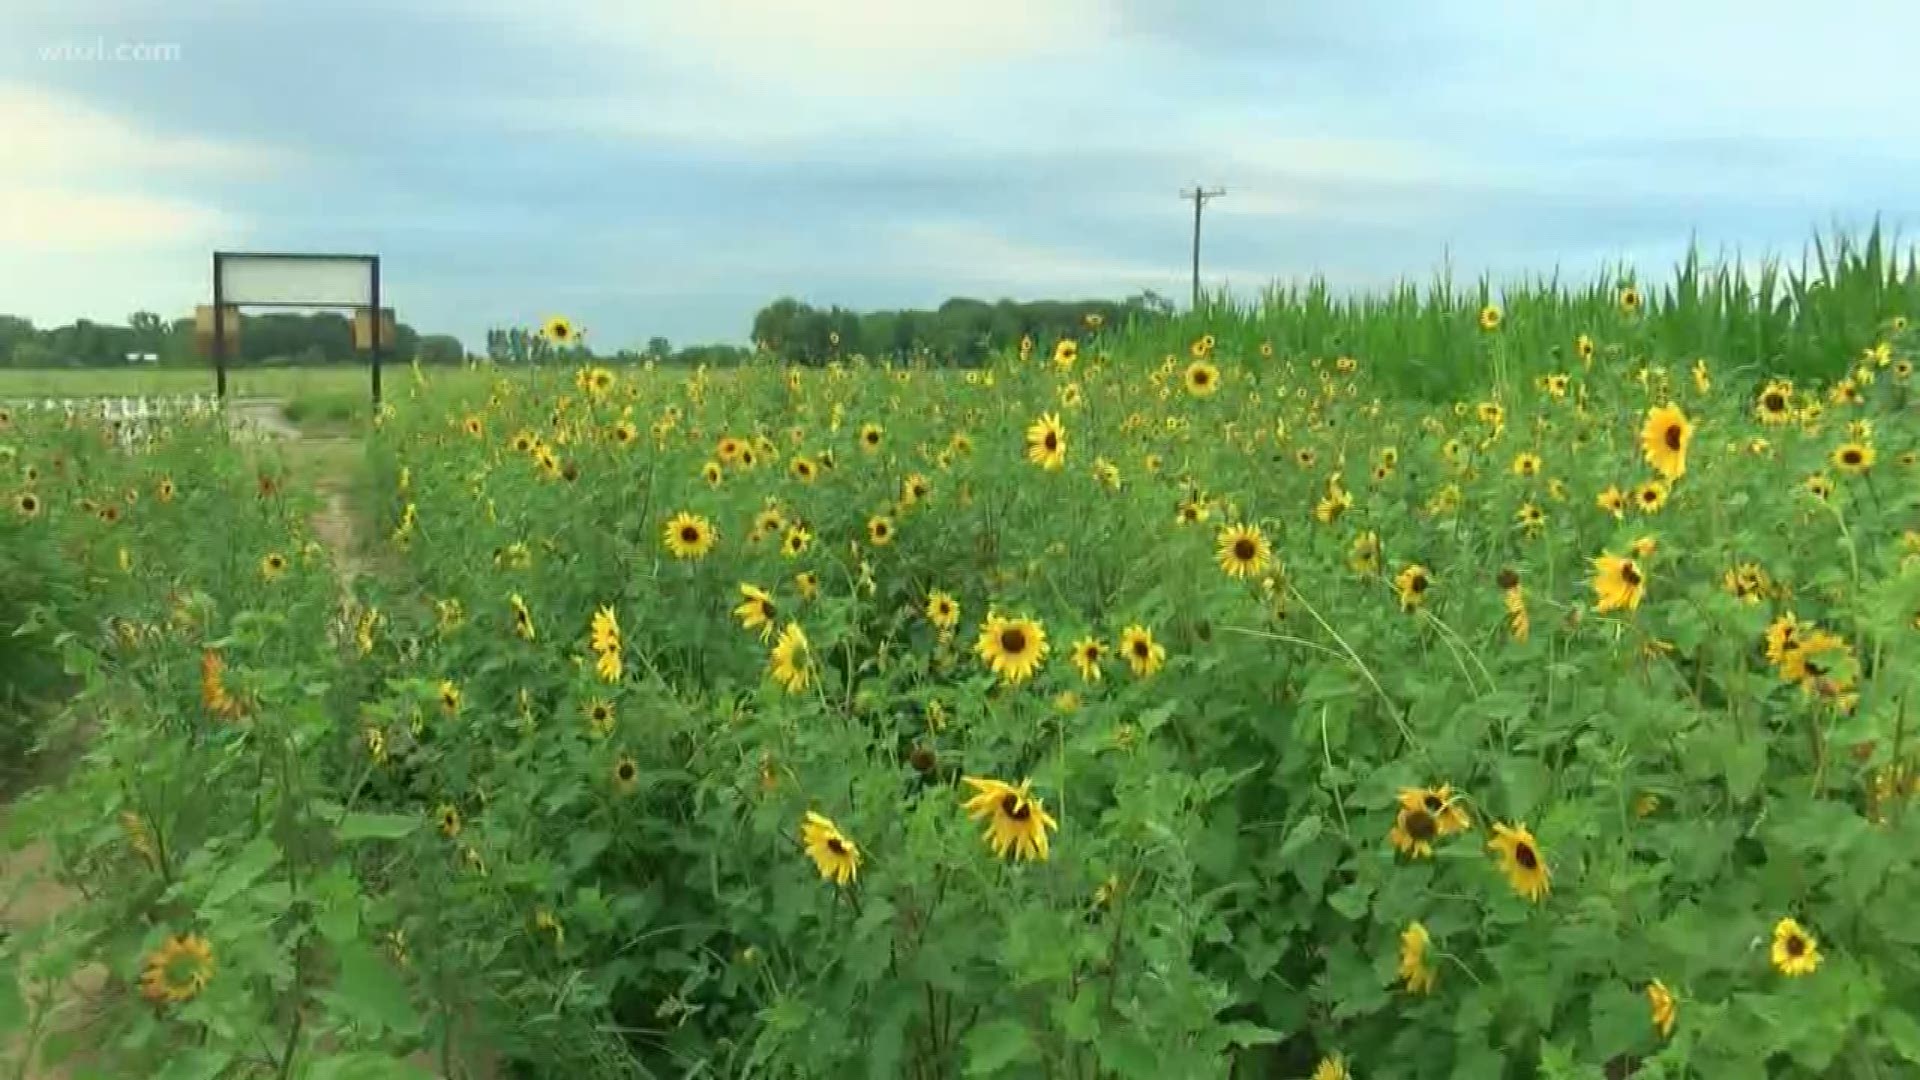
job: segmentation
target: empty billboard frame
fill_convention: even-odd
[[[337,308],[382,314],[380,256],[368,254],[214,251],[213,256],[213,311],[219,312],[246,307]],[[381,402],[381,369],[385,318],[370,316],[371,391],[376,413]],[[212,319],[212,349],[216,370],[216,389],[221,401],[227,397],[226,348],[227,318]]]

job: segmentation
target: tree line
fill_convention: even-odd
[[[168,321],[148,310],[132,313],[123,325],[81,319],[67,325],[41,329],[25,318],[0,314],[0,365],[23,368],[126,366],[130,357],[152,357],[162,366],[193,366],[208,362],[195,340],[194,319]],[[294,313],[242,314],[238,345],[229,345],[229,363],[236,365],[274,363],[321,365],[364,361],[365,355],[354,348],[351,319],[340,312]],[[465,358],[464,348],[458,339],[448,335],[422,335],[406,323],[398,323],[384,355],[403,362],[456,363]]]
[[[498,364],[533,364],[585,356],[630,363],[651,361],[679,365],[734,366],[768,354],[810,366],[858,356],[904,362],[916,360],[946,366],[978,366],[994,351],[1013,347],[1026,337],[1045,350],[1062,337],[1084,334],[1092,326],[1117,329],[1130,323],[1167,317],[1174,311],[1171,302],[1149,291],[1121,300],[994,302],[954,297],[934,309],[856,311],[836,306],[818,308],[788,296],[760,308],[751,322],[751,347],[717,342],[676,347],[664,337],[652,337],[645,346],[595,353],[592,342],[558,349],[536,327],[488,330],[484,355]],[[0,314],[0,365],[21,368],[125,366],[130,355],[166,366],[193,366],[207,362],[191,318],[169,321],[150,311],[137,311],[123,325],[82,320],[42,330],[25,318]],[[272,363],[319,365],[361,362],[365,355],[354,348],[351,319],[339,312],[241,314],[241,330],[228,362],[237,366]],[[425,335],[400,322],[386,355],[401,362],[458,363],[467,357],[461,341],[451,335]]]

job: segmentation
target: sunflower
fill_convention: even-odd
[[[1117,465],[1102,458],[1095,461],[1093,467],[1093,473],[1096,480],[1105,488],[1110,491],[1119,491],[1122,485],[1121,473]]]
[[[1078,359],[1079,347],[1077,341],[1070,339],[1061,339],[1056,342],[1053,353],[1052,361],[1055,366],[1063,370],[1071,368]]]
[[[1219,369],[1213,364],[1205,360],[1195,360],[1186,367],[1183,379],[1185,389],[1190,396],[1199,397],[1209,396],[1217,391],[1219,382]]]
[[[622,420],[615,423],[611,430],[611,437],[616,444],[622,447],[627,447],[637,440],[638,434],[638,429],[631,421]]]
[[[1795,920],[1789,917],[1780,919],[1772,932],[1771,959],[1773,966],[1784,975],[1796,977],[1812,973],[1822,962],[1817,940]]]
[[[1643,454],[1650,467],[1669,482],[1685,474],[1687,452],[1694,426],[1677,406],[1667,405],[1650,410],[1643,423],[1640,438]]]
[[[1516,513],[1515,520],[1525,534],[1531,536],[1538,536],[1545,527],[1546,516],[1543,510],[1532,502],[1522,505]]]
[[[561,316],[553,316],[546,320],[542,329],[542,335],[550,342],[557,345],[564,345],[573,342],[578,336],[575,328],[569,320]]]
[[[638,770],[636,762],[631,756],[624,754],[617,758],[612,771],[612,782],[617,792],[622,795],[630,795],[636,789],[638,780]]]
[[[1370,576],[1379,573],[1381,558],[1381,542],[1377,533],[1368,529],[1356,535],[1351,545],[1348,562],[1351,569],[1357,573]]]
[[[774,631],[773,621],[776,616],[776,609],[772,596],[757,586],[743,582],[737,587],[744,600],[732,610],[745,630],[759,630],[762,642],[770,639]]]
[[[1674,996],[1661,980],[1655,979],[1648,984],[1645,990],[1649,1003],[1652,1024],[1663,1039],[1670,1037],[1676,1018],[1677,1003]]]
[[[1331,1053],[1322,1057],[1316,1065],[1309,1080],[1352,1080],[1352,1075],[1346,1064],[1343,1056],[1338,1053]]]
[[[706,518],[682,510],[666,523],[664,530],[665,545],[673,557],[681,559],[697,559],[705,556],[717,542],[717,533]]]
[[[1535,839],[1524,823],[1510,827],[1501,823],[1494,823],[1494,837],[1488,844],[1489,850],[1496,852],[1500,857],[1502,868],[1515,892],[1536,904],[1550,889],[1550,873]]]
[[[1854,476],[1864,474],[1874,465],[1877,457],[1875,449],[1871,444],[1860,442],[1848,442],[1836,448],[1829,458],[1834,467],[1844,474]]]
[[[711,487],[717,487],[722,483],[724,476],[722,466],[716,461],[709,460],[703,464],[701,470],[701,478]]]
[[[1119,649],[1135,675],[1142,678],[1152,676],[1164,666],[1166,655],[1166,647],[1156,642],[1150,630],[1142,625],[1134,624],[1125,628],[1120,636]]]
[[[1755,415],[1765,424],[1778,425],[1790,423],[1794,416],[1792,383],[1776,380],[1768,383],[1762,390],[1755,401]]]
[[[787,529],[783,536],[782,543],[782,554],[789,558],[796,557],[806,551],[810,545],[813,537],[810,531],[800,524],[794,524]]]
[[[1628,499],[1626,494],[1616,485],[1611,485],[1596,496],[1596,506],[1618,519],[1623,518]]]
[[[612,704],[602,699],[596,699],[587,704],[585,712],[589,723],[589,731],[594,737],[603,738],[611,734],[616,723],[617,718]]]
[[[1221,531],[1217,539],[1217,559],[1221,570],[1232,577],[1242,579],[1264,573],[1270,561],[1271,549],[1268,541],[1258,526],[1232,525]]]
[[[1394,825],[1389,829],[1388,838],[1390,844],[1403,854],[1413,858],[1431,858],[1433,851],[1433,843],[1440,835],[1439,817],[1422,806],[1402,806],[1397,811]]]
[[[771,676],[791,694],[803,693],[811,683],[811,657],[810,644],[804,632],[797,623],[789,622],[781,631],[770,655],[769,669]]]
[[[1642,305],[1642,296],[1636,287],[1629,285],[1620,289],[1618,293],[1618,305],[1623,314],[1630,316],[1637,314]]]
[[[1073,663],[1085,682],[1094,683],[1101,681],[1103,674],[1100,664],[1105,655],[1106,647],[1098,639],[1091,637],[1084,637],[1073,643],[1070,654]]]
[[[158,483],[156,491],[156,498],[163,503],[171,503],[176,493],[176,487],[173,480],[169,477],[163,477]]]
[[[1641,512],[1649,514],[1657,512],[1663,508],[1668,500],[1669,490],[1666,484],[1658,480],[1649,480],[1636,487],[1634,494],[1634,502]]]
[[[796,588],[802,596],[803,600],[810,601],[817,599],[819,588],[817,575],[811,571],[805,571],[795,575],[794,580]]]
[[[1431,939],[1425,926],[1417,921],[1408,925],[1400,935],[1400,946],[1398,976],[1404,983],[1408,993],[1423,994],[1430,993],[1437,979],[1437,971],[1427,963],[1426,955]]]
[[[1647,584],[1645,575],[1635,559],[1604,554],[1592,560],[1595,571],[1591,584],[1596,596],[1596,611],[1605,612],[1622,609],[1635,610],[1644,596]]]
[[[1758,564],[1747,562],[1725,572],[1723,582],[1726,591],[1748,605],[1756,604],[1771,594],[1772,585],[1769,575]]]
[[[1542,466],[1542,461],[1539,455],[1531,452],[1522,452],[1515,457],[1511,466],[1511,470],[1514,475],[1525,478],[1530,478],[1538,474]]]
[[[1017,787],[992,779],[963,777],[964,782],[977,793],[963,803],[971,819],[988,821],[988,829],[983,837],[991,847],[996,857],[1006,857],[1010,851],[1017,860],[1046,861],[1049,855],[1049,830],[1058,830],[1057,822],[1045,811],[1042,801],[1030,794],[1031,780],[1024,781]]]
[[[1404,810],[1422,810],[1433,819],[1438,835],[1443,837],[1466,831],[1471,828],[1471,820],[1460,800],[1447,783],[1435,788],[1402,788],[1398,794],[1398,803]]]
[[[179,1004],[189,1001],[205,990],[215,971],[213,952],[207,939],[197,934],[171,935],[146,957],[141,982],[141,994],[154,1004]]]
[[[929,593],[924,609],[927,619],[943,632],[950,632],[956,628],[960,617],[960,608],[956,599],[949,593],[939,590],[934,590]]]
[[[462,830],[462,822],[458,810],[450,804],[442,804],[436,811],[436,819],[439,830],[444,836],[450,839],[457,837]]]
[[[1176,507],[1176,515],[1175,522],[1180,525],[1193,524],[1205,519],[1208,514],[1208,508],[1204,503],[1191,498],[1183,498]]]
[[[1211,356],[1217,344],[1215,336],[1211,333],[1207,333],[1196,339],[1191,344],[1189,350],[1191,356],[1195,359],[1205,359]]]
[[[1058,416],[1052,413],[1044,413],[1026,430],[1027,460],[1049,471],[1059,470],[1064,465],[1066,453],[1066,432]]]
[[[1806,477],[1802,482],[1802,488],[1808,494],[1823,501],[1827,500],[1831,496],[1834,489],[1832,479],[1821,473],[1815,473]]]
[[[22,516],[30,519],[38,516],[41,510],[42,504],[38,495],[30,490],[19,494],[15,500],[16,510]]]
[[[870,453],[875,452],[881,447],[883,441],[884,429],[876,423],[869,422],[862,425],[859,432],[858,442],[862,450]]]
[[[1502,312],[1497,306],[1487,305],[1481,308],[1478,315],[1478,324],[1483,331],[1493,332],[1498,330],[1502,322]]]
[[[259,569],[261,576],[268,581],[276,580],[286,571],[288,564],[286,557],[278,552],[270,552],[261,559]]]
[[[522,597],[516,593],[509,596],[509,604],[513,614],[515,634],[525,640],[530,641],[536,640],[536,631],[530,611]]]
[[[875,546],[886,546],[892,542],[894,535],[893,521],[885,515],[874,515],[867,523],[867,529],[870,542]]]
[[[1575,352],[1583,362],[1591,363],[1595,352],[1595,343],[1589,335],[1582,333],[1577,336],[1574,344]]]
[[[1043,626],[1038,621],[1024,617],[1007,619],[995,614],[990,614],[982,626],[975,647],[976,654],[1007,683],[1016,685],[1032,677],[1048,653],[1049,647]]]
[[[914,472],[901,481],[901,501],[904,506],[914,506],[927,498],[931,491],[931,485],[925,476]]]
[[[1395,578],[1395,587],[1403,610],[1410,611],[1424,604],[1427,592],[1432,587],[1432,577],[1430,571],[1420,564],[1409,564]]]
[[[861,857],[858,847],[841,833],[831,820],[813,811],[807,811],[801,827],[801,840],[806,853],[814,862],[822,878],[833,881],[836,885],[844,885],[856,879]]]

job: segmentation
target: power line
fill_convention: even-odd
[[[1191,200],[1194,204],[1193,246],[1192,251],[1192,305],[1197,310],[1200,304],[1200,243],[1202,211],[1206,201],[1226,195],[1225,188],[1206,189],[1196,184],[1194,188],[1181,191],[1181,199]]]

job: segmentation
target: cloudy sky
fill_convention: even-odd
[[[1659,274],[1695,234],[1711,250],[1797,252],[1816,226],[1920,215],[1920,82],[1906,75],[1920,7],[1896,0],[1608,0],[1347,0],[197,0],[0,0],[0,308],[46,323],[153,308],[174,316],[205,296],[212,248],[379,251],[403,319],[463,335],[570,313],[606,348],[645,340],[745,340],[752,312],[777,294],[862,308],[936,304],[945,297],[1117,297],[1146,288],[1185,297],[1190,216],[1177,191],[1197,181],[1229,190],[1208,209],[1204,277],[1240,290],[1320,272],[1340,287],[1366,287],[1450,264],[1461,274],[1589,273],[1616,259]]]

